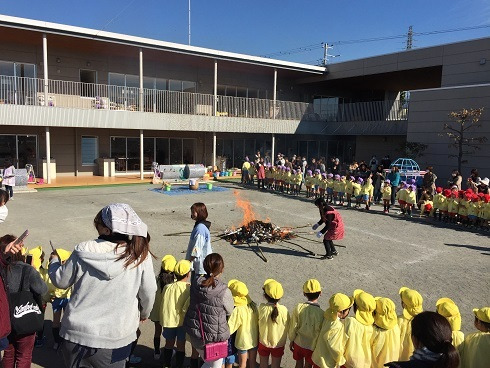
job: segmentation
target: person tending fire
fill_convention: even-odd
[[[327,204],[323,198],[317,198],[314,203],[319,209],[321,218],[311,229],[316,230],[323,224],[325,224],[322,230],[317,232],[317,237],[319,238],[323,237],[323,243],[325,247],[326,253],[322,258],[325,259],[331,259],[338,254],[333,243],[333,240],[339,240],[343,239],[344,233],[344,225],[340,213],[331,206]]]

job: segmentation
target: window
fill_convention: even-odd
[[[94,165],[96,160],[98,157],[98,138],[96,137],[82,136],[81,147],[82,165],[87,166]]]

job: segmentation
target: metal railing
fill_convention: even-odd
[[[31,78],[7,76],[0,75],[0,104],[47,106],[86,109],[96,109],[161,113],[214,116],[214,96],[210,94],[171,91],[143,88],[140,100],[140,88],[55,80],[48,80],[48,88],[47,101],[45,101],[44,80],[39,78]],[[400,120],[407,120],[408,107],[400,104],[400,101],[380,101],[338,104],[322,111],[315,111],[312,104],[308,103],[287,101],[276,101],[275,105],[273,100],[251,98],[224,96],[217,96],[217,108],[216,115],[223,117],[240,117],[261,119],[300,120],[327,122],[383,121]]]

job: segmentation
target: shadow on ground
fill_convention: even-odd
[[[465,248],[474,250],[481,251],[481,254],[486,255],[490,255],[490,245],[489,247],[477,246],[472,245],[456,244],[445,243],[445,245],[452,247]]]

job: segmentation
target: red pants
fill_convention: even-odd
[[[3,359],[1,364],[3,368],[31,368],[32,355],[36,334],[23,335],[15,336],[16,337],[9,336],[9,345],[4,351]]]

